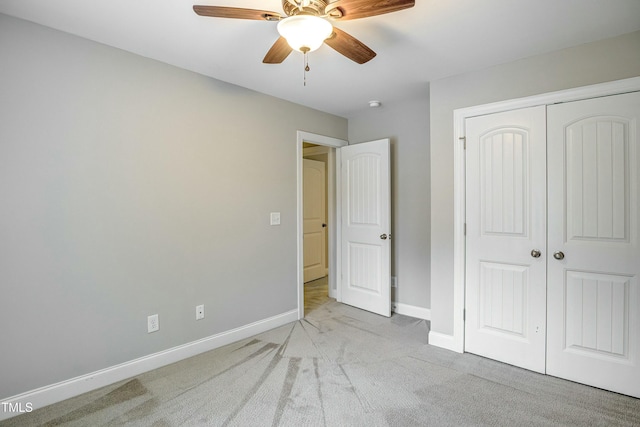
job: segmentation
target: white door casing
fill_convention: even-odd
[[[303,221],[303,158],[304,150],[302,145],[306,142],[332,148],[329,152],[329,159],[327,165],[327,170],[328,185],[327,189],[328,217],[328,222],[336,225],[328,229],[328,237],[329,295],[340,299],[340,277],[341,266],[340,245],[341,219],[339,214],[341,198],[338,193],[341,187],[339,181],[340,147],[348,145],[347,141],[335,138],[303,131],[297,131],[296,152],[297,156],[296,167],[297,183],[296,188],[297,212],[296,216],[297,254],[296,260],[297,268],[297,287],[298,319],[304,318],[304,298]]]
[[[631,93],[548,106],[549,225],[548,250],[548,374],[634,396],[640,397],[640,285],[640,241],[638,218],[640,211],[640,92]],[[553,257],[555,252],[564,254],[563,260]]]
[[[341,214],[342,218],[341,247],[341,302],[388,317],[391,315],[390,262],[391,255],[390,230],[390,139],[382,139],[341,148]]]
[[[326,194],[326,175],[324,162],[307,159],[303,159],[303,225],[304,235],[303,239],[304,263],[304,283],[326,276],[326,250],[325,246],[326,238],[326,212],[325,208]]]
[[[545,371],[546,275],[545,255],[546,249],[546,140],[545,107],[539,106],[466,119],[466,203],[467,211],[466,298],[465,347],[466,351],[542,373]]]

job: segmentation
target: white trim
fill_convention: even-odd
[[[458,352],[464,352],[464,323],[463,316],[465,292],[465,238],[464,234],[465,212],[465,157],[460,138],[465,136],[465,120],[471,117],[536,106],[568,102],[636,91],[640,91],[640,77],[626,79],[521,98],[454,110],[454,242],[453,325],[453,335],[446,335],[435,332],[430,332],[430,343],[434,345]]]
[[[330,263],[336,261],[336,248],[339,234],[338,230],[331,230],[336,227],[331,224],[337,224],[337,218],[335,205],[336,193],[335,191],[336,185],[335,165],[336,157],[335,149],[330,149],[328,155],[328,162],[327,166],[328,180],[328,187],[327,191],[328,197],[328,224],[330,225],[328,239],[328,254],[329,258],[328,261],[329,265],[327,271],[329,287],[329,297],[333,298],[337,298],[337,264],[332,269]]]
[[[454,337],[455,336],[438,333],[439,332],[430,331],[428,337],[428,344],[438,347],[457,352],[456,341]]]
[[[569,102],[636,91],[640,90],[640,76],[631,78],[564,90],[508,100],[464,108],[455,110],[454,113],[459,112],[465,118],[530,107],[541,105],[546,105]]]
[[[342,249],[342,243],[341,210],[342,196],[341,173],[342,149],[333,150],[335,156],[333,164],[334,190],[335,191],[333,199],[335,202],[334,209],[330,212],[330,216],[333,215],[335,227],[332,234],[335,238],[332,246],[334,257],[329,261],[335,264],[333,271],[335,295],[337,302],[342,302],[342,257],[341,253]],[[330,269],[331,272],[331,264]]]
[[[297,282],[298,319],[304,319],[304,274],[303,245],[303,223],[300,219],[303,215],[303,208],[302,204],[303,198],[303,184],[302,180],[303,174],[303,138],[300,131],[297,132],[296,157],[296,198],[297,204],[296,221],[296,240],[297,244],[296,248]]]
[[[307,142],[312,144],[325,146],[337,148],[342,147],[348,145],[348,141],[336,138],[299,130],[297,131],[298,141],[302,143],[303,142]]]
[[[453,348],[445,347],[461,353],[464,351],[464,318],[463,314],[465,305],[465,291],[464,287],[465,277],[465,240],[464,235],[466,206],[465,205],[465,183],[466,179],[465,174],[466,169],[465,164],[465,142],[461,138],[465,137],[464,124],[464,120],[459,121],[459,113],[457,109],[454,113],[454,160],[454,272],[453,304],[454,320],[452,342],[447,344]],[[463,236],[460,242],[456,236]],[[461,287],[456,285],[462,283]],[[437,338],[435,342],[440,342]]]
[[[11,397],[2,400],[3,403],[20,404],[23,409],[29,402],[34,410],[141,374],[220,347],[267,331],[297,320],[298,309],[295,309],[284,313],[224,332],[136,359],[91,373],[33,390]],[[4,412],[0,406],[0,421],[19,415],[19,413]]]
[[[394,313],[409,316],[415,318],[431,321],[431,314],[430,309],[425,308],[411,305],[407,304],[394,302],[392,305],[394,306],[393,311]]]
[[[296,166],[297,170],[297,186],[296,190],[297,198],[297,269],[298,319],[304,318],[304,278],[303,241],[303,153],[303,142],[337,148],[348,145],[348,141],[298,130],[296,150],[297,156]],[[336,289],[335,297],[340,301],[340,282],[338,273],[339,269],[340,250],[338,242],[340,241],[340,216],[335,214],[340,210],[339,183],[339,177],[335,172],[335,166],[340,160],[339,150],[330,150],[328,170],[329,178],[328,198],[329,250],[329,289]],[[332,160],[332,151],[336,151],[335,156],[335,164]],[[335,182],[335,195],[334,189]]]

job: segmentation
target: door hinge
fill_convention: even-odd
[[[464,226],[463,231],[465,237],[467,234],[467,225],[468,224],[464,223]]]
[[[466,138],[464,135],[463,137],[458,137],[460,138],[458,139],[463,141],[463,149],[466,150]]]
[[[463,309],[463,321],[466,321],[466,309]]]

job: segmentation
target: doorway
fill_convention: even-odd
[[[297,255],[298,275],[298,318],[304,318],[303,183],[303,143],[333,147],[329,152],[328,173],[328,269],[329,294],[338,301],[388,317],[391,317],[391,288],[390,267],[391,255],[390,142],[389,138],[350,145],[345,141],[299,131],[297,145],[297,220],[298,248]]]
[[[328,276],[328,246],[327,219],[328,215],[327,190],[327,175],[328,157],[330,148],[305,143],[303,149],[303,242],[304,282],[307,283]]]
[[[327,231],[328,223],[328,199],[327,191],[328,183],[327,174],[329,153],[333,148],[303,142],[303,264],[304,302],[305,316],[329,300],[328,279],[328,235]]]
[[[327,270],[328,293],[329,297],[338,299],[337,274],[339,267],[339,249],[337,243],[339,239],[339,219],[337,214],[340,204],[336,187],[336,166],[340,156],[336,148],[348,145],[347,141],[302,131],[298,131],[297,136],[298,204],[298,246],[297,250],[298,256],[298,318],[303,319],[305,314],[304,309],[305,305],[304,294],[304,220],[304,207],[303,203],[304,197],[304,187],[302,178],[304,174],[304,164],[303,160],[305,156],[320,156],[326,158],[326,196],[325,221],[326,247],[325,251]]]

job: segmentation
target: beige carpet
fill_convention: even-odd
[[[427,345],[428,322],[398,315],[388,319],[328,300],[309,313],[305,319],[236,343],[4,422],[3,426],[63,425],[68,426],[278,426],[462,426],[481,425],[528,426],[563,425],[586,426],[640,425],[640,400],[537,374],[469,354],[457,354]]]

